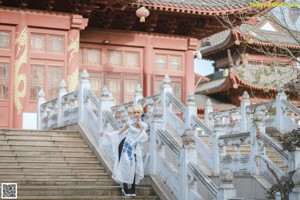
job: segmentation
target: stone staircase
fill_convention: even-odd
[[[149,186],[137,186],[137,197],[126,197],[121,194],[120,186],[111,179],[111,175],[107,172],[90,148],[79,133],[74,131],[58,131],[12,130],[1,129],[0,134],[0,183],[18,183],[18,199],[77,199],[84,199],[93,200],[100,199],[104,200],[113,199],[128,199],[133,198],[137,200],[147,199],[153,200],[158,198]]]

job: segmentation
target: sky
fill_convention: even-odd
[[[194,59],[194,72],[201,75],[205,76],[209,74],[211,74],[215,71],[214,70],[212,66],[212,64],[213,62],[201,59],[202,60],[196,59]]]

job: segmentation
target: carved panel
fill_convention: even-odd
[[[170,68],[173,71],[182,71],[183,67],[182,69],[182,56],[169,56],[168,61]]]
[[[39,53],[47,51],[46,50],[46,35],[44,34],[37,34],[33,33],[31,36],[31,51],[34,52],[39,52]]]
[[[8,127],[9,125],[9,107],[0,107],[0,111],[1,115],[0,120],[0,127]]]
[[[155,68],[158,69],[165,69],[163,70],[167,69],[167,55],[161,55],[157,54],[156,56],[155,54]]]
[[[108,87],[113,96],[114,100],[115,105],[116,104],[119,104],[121,101],[121,92],[120,94],[121,90],[120,92],[121,83],[120,78],[112,78],[108,77],[107,79],[106,77],[106,84]]]
[[[48,48],[49,52],[52,53],[63,54],[64,52],[64,47],[65,41],[64,36],[54,35],[49,35]]]
[[[0,31],[0,48],[7,49],[11,48],[10,47],[10,32],[8,31]]]
[[[140,59],[139,54],[138,52],[125,52],[124,56],[125,58],[125,67],[132,68],[139,68]]]
[[[52,99],[57,98],[57,95],[60,82],[61,81],[63,77],[62,76],[63,73],[62,66],[49,66],[48,71],[48,92],[47,99]]]
[[[103,85],[103,73],[101,72],[97,73],[93,72],[90,72],[89,75],[90,87],[93,92],[99,97],[100,97],[101,92]]]
[[[0,99],[8,99],[8,94],[9,78],[9,64],[7,63],[0,63]]]
[[[92,66],[98,65],[96,66],[100,65],[101,61],[101,53],[100,49],[86,49],[85,54],[86,54],[85,57],[86,58],[85,63],[88,65],[94,65]]]
[[[45,71],[45,66],[43,65],[31,65],[30,76],[30,100],[37,101],[38,94],[40,90],[40,89],[44,89]]]
[[[126,79],[125,79],[123,84],[124,98],[124,103],[132,101],[135,94],[135,91],[136,85],[138,82],[138,80]]]
[[[109,50],[108,51],[108,66],[115,67],[121,67],[122,63],[122,53],[121,51]]]

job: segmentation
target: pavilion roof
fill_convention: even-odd
[[[199,110],[204,110],[208,99],[211,101],[212,105],[212,106],[215,112],[216,111],[223,110],[236,108],[236,106],[228,101],[224,100],[224,98],[222,99],[215,97],[211,95],[197,94],[195,94],[195,101],[196,105]]]
[[[228,75],[218,78],[210,80],[212,81],[200,83],[197,87],[195,93],[204,94],[213,94],[221,92],[227,91],[232,88],[236,89],[239,87],[251,89],[261,90],[276,91],[280,84],[284,85],[290,82],[291,80],[296,78],[298,73],[297,69],[288,67],[275,67],[277,66],[271,67],[266,67],[254,65],[247,64],[247,65],[231,68],[230,67]]]
[[[243,24],[236,28],[237,29],[226,30],[211,36],[203,40],[202,44],[203,46],[199,49],[204,57],[212,54],[219,51],[227,49],[232,46],[238,44],[238,42],[243,40],[248,41],[251,39],[251,43],[248,42],[248,45],[259,45],[270,46],[277,45],[291,49],[300,49],[299,41],[300,37],[300,32],[291,30],[292,34],[287,32],[289,31],[283,27],[282,23],[276,18],[272,14],[267,16],[262,16],[258,19],[258,23],[254,25],[247,24]],[[275,30],[275,31],[262,30],[261,27],[268,22]]]
[[[237,16],[247,14],[250,19],[254,15],[253,8],[250,7],[249,0],[160,0],[108,0],[83,0],[79,1],[63,0],[23,0],[19,1],[15,0],[0,0],[0,7],[11,8],[19,8],[23,10],[36,10],[44,12],[56,12],[82,15],[84,18],[88,18],[88,27],[115,30],[120,30],[133,31],[164,34],[196,38],[201,39],[207,37],[224,30],[221,21],[224,21],[223,15],[235,21],[234,25],[241,25],[241,19]],[[139,19],[136,15],[136,10],[142,6],[146,7],[150,12],[150,16],[147,18],[145,23],[140,23]],[[273,2],[274,0],[258,0],[261,2]],[[271,8],[263,8],[267,10]],[[281,2],[281,0],[275,0]]]

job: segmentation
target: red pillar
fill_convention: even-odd
[[[199,42],[198,39],[190,38],[188,41],[188,49],[185,54],[185,89],[183,92],[184,95],[183,98],[184,103],[186,101],[186,97],[189,91],[190,92],[194,92],[194,75],[194,50],[198,50],[199,46]]]
[[[144,48],[144,56],[143,69],[144,73],[143,88],[143,95],[144,97],[151,96],[153,91],[153,75],[154,61],[153,42],[152,38],[147,37],[147,43],[145,47]]]
[[[26,104],[26,95],[28,84],[28,78],[26,68],[27,70],[28,50],[28,35],[27,18],[27,14],[20,12],[19,17],[20,23],[17,25],[16,32],[15,60],[13,77],[14,83],[14,92],[13,97],[14,101],[13,112],[13,128],[22,128],[23,111]]]
[[[81,16],[79,15],[73,15],[72,17],[71,24],[71,28],[68,33],[68,37],[67,56],[67,88],[68,92],[72,92],[72,91],[76,90],[79,83],[79,46],[80,30],[83,30],[86,26],[88,21]]]

